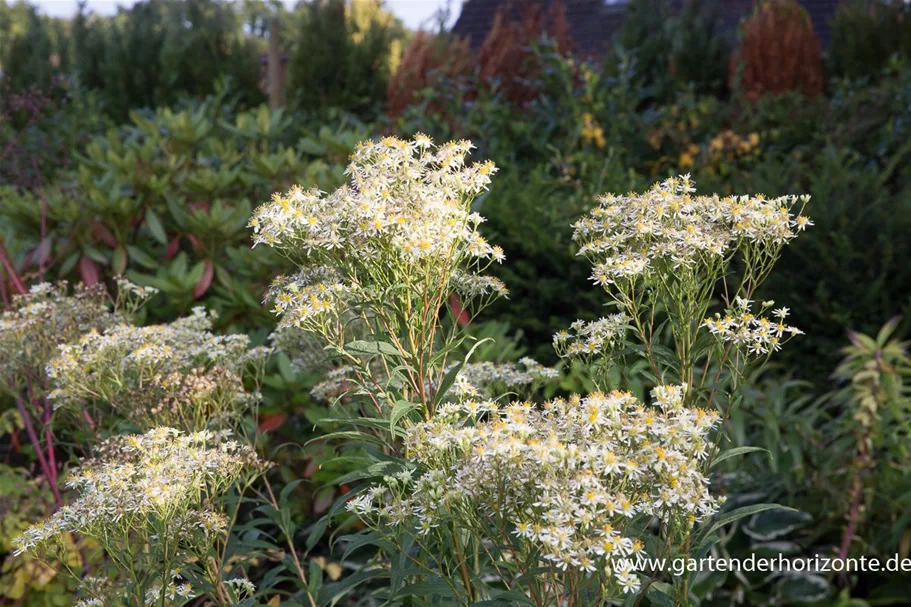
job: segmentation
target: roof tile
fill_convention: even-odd
[[[575,47],[584,53],[601,53],[606,49],[612,35],[622,27],[627,2],[609,2],[605,0],[562,0]],[[454,34],[469,38],[473,49],[479,48],[488,34],[497,11],[503,6],[508,6],[511,13],[518,17],[523,3],[537,3],[549,6],[560,0],[523,0],[518,2],[506,0],[467,0],[464,4],[460,15],[452,30]],[[831,36],[831,23],[840,0],[798,0],[810,14],[814,29],[823,46],[827,46]],[[758,0],[718,0],[721,19],[725,27],[734,30],[743,18],[749,15]],[[679,8],[689,0],[669,0],[672,6]]]

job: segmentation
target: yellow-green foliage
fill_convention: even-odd
[[[13,540],[26,530],[31,523],[50,514],[53,506],[53,499],[43,479],[28,479],[24,469],[13,468],[0,464],[0,511],[4,512],[0,520],[0,553],[5,554],[0,564],[0,603],[21,601],[28,606],[48,605],[65,606],[70,604],[74,583],[46,564],[26,555],[12,556]],[[79,566],[81,557],[75,550],[71,550],[68,557],[72,566]]]

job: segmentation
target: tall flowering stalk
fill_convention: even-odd
[[[645,529],[650,519],[661,521],[663,535],[678,543],[695,524],[717,512],[718,500],[710,495],[700,465],[709,452],[709,434],[719,419],[715,412],[685,409],[680,386],[661,386],[653,390],[654,407],[645,406],[629,393],[617,391],[549,401],[538,407],[526,402],[468,401],[443,405],[444,414],[409,429],[406,439],[409,467],[347,504],[385,541],[401,547],[411,542],[420,547],[422,564],[448,583],[454,596],[464,601],[503,596],[478,578],[482,572],[463,565],[467,554],[481,555],[507,590],[520,590],[536,605],[602,605],[639,590],[641,583],[632,558],[646,555]],[[456,547],[457,553],[447,558],[447,546]]]
[[[78,411],[93,406],[98,416],[113,424],[124,417],[142,431],[161,426],[169,426],[191,432],[209,429],[232,428],[243,429],[240,423],[246,413],[256,413],[258,394],[245,390],[244,379],[249,375],[257,386],[259,382],[268,348],[249,348],[249,338],[245,335],[216,335],[211,332],[213,314],[197,307],[191,315],[168,324],[139,327],[121,323],[99,332],[94,329],[71,343],[60,346],[57,356],[47,365],[47,373],[53,389],[48,396],[55,407]]]
[[[672,558],[705,555],[720,526],[776,505],[760,504],[721,513],[723,500],[710,493],[711,466],[739,452],[721,452],[721,425],[735,404],[739,382],[750,365],[759,364],[800,331],[784,323],[789,311],[766,302],[754,308],[752,300],[785,245],[812,222],[800,213],[808,197],[697,196],[686,175],[660,183],[644,194],[608,195],[574,227],[581,254],[593,261],[592,279],[606,290],[618,311],[591,323],[579,321],[553,338],[559,354],[587,366],[601,391],[539,404],[465,397],[441,405],[435,418],[407,426],[404,433],[406,462],[382,468],[386,476],[347,504],[372,530],[368,538],[354,541],[376,545],[421,583],[412,587],[393,584],[392,592],[447,596],[464,605],[484,600],[551,606],[609,605],[628,600],[635,604],[648,594],[661,603],[688,604],[691,574],[669,579],[660,571],[646,571],[636,557]],[[648,403],[610,385],[606,367],[626,364],[632,356],[647,360],[652,388]]]
[[[58,346],[73,340],[90,330],[103,330],[121,321],[130,313],[134,312],[151,293],[145,291],[133,292],[133,286],[123,283],[117,298],[112,303],[102,285],[88,286],[78,285],[71,291],[66,281],[57,284],[43,283],[34,286],[26,293],[13,296],[10,307],[0,315],[0,387],[14,399],[20,416],[34,450],[40,469],[48,482],[57,504],[62,504],[58,483],[58,462],[51,422],[53,407],[47,398],[49,386],[44,367],[57,355]],[[87,414],[82,421],[90,426],[95,424]]]
[[[111,562],[102,584],[94,577],[83,583],[84,605],[164,605],[183,604],[197,594],[199,588],[218,587],[223,575],[216,562],[207,558],[215,545],[224,541],[231,521],[214,506],[235,483],[249,481],[263,466],[250,447],[208,431],[186,434],[174,429],[161,427],[142,435],[120,436],[101,445],[99,458],[86,461],[69,478],[67,486],[79,494],[78,499],[58,510],[50,519],[29,529],[16,541],[19,553],[26,552],[49,559],[68,567],[68,534],[73,533],[94,539]],[[226,596],[218,603],[230,604]]]
[[[249,223],[254,233],[254,243],[272,246],[299,266],[299,273],[277,278],[269,294],[282,327],[297,327],[320,337],[333,356],[351,369],[350,379],[368,398],[374,416],[389,416],[399,402],[415,405],[425,419],[431,419],[454,377],[446,378],[461,331],[459,322],[444,322],[443,312],[451,296],[457,293],[464,308],[474,314],[497,297],[507,295],[506,287],[497,279],[483,273],[491,263],[504,260],[503,250],[489,244],[477,229],[484,219],[470,210],[472,201],[485,190],[496,169],[490,162],[467,165],[465,158],[472,146],[465,141],[437,146],[420,134],[410,141],[390,137],[358,145],[346,170],[351,182],[330,194],[295,187],[257,209]]]
[[[596,208],[575,224],[574,238],[580,247],[578,253],[593,262],[592,281],[605,289],[619,313],[612,322],[617,327],[627,324],[640,343],[656,383],[676,381],[695,388],[697,376],[701,373],[700,388],[706,384],[705,370],[714,364],[719,375],[727,368],[740,378],[748,363],[762,361],[800,331],[783,323],[790,310],[783,307],[763,316],[775,304],[771,300],[753,307],[754,297],[786,245],[813,222],[801,213],[810,196],[696,196],[694,184],[687,175],[661,182],[642,194],[604,195]],[[673,351],[661,347],[660,333],[667,326],[673,339]],[[604,320],[586,325],[580,323],[577,333],[593,332]],[[709,311],[719,298],[724,312],[709,316]],[[690,390],[690,403],[701,396],[700,390]],[[614,339],[621,329],[608,332]]]
[[[31,527],[17,540],[18,551],[66,568],[80,583],[81,605],[181,605],[200,595],[224,607],[254,596],[256,590],[247,579],[223,577],[246,558],[228,541],[247,492],[268,467],[256,454],[258,389],[268,348],[252,348],[246,335],[219,336],[211,332],[211,315],[201,308],[169,324],[136,327],[130,321],[137,309],[155,292],[120,279],[117,296],[110,300],[102,287],[77,287],[72,295],[66,284],[37,286],[0,319],[0,367],[6,387],[17,397],[30,436],[36,435],[30,416],[40,411],[47,449],[34,437],[39,464],[55,492],[58,509],[47,521]],[[68,499],[57,488],[57,456],[52,431],[79,437],[77,449],[86,454],[62,487],[77,497]],[[93,562],[100,577],[84,576],[77,569],[84,562]],[[83,561],[72,560],[74,545],[80,550]],[[267,505],[278,508],[274,496]]]

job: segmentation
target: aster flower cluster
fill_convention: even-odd
[[[107,550],[131,550],[151,540],[158,548],[202,552],[226,530],[228,520],[211,506],[211,500],[224,494],[234,484],[264,466],[249,447],[230,439],[225,433],[216,434],[208,431],[187,434],[171,428],[160,427],[143,434],[116,437],[101,446],[99,458],[87,461],[73,473],[66,485],[81,496],[72,503],[61,508],[46,521],[30,528],[15,541],[17,552],[51,552],[60,547],[66,534],[75,533],[97,539]]]
[[[181,573],[182,565],[192,564],[195,577],[220,585],[222,572],[216,560],[232,521],[223,512],[225,494],[237,485],[245,486],[266,469],[250,446],[232,438],[230,428],[245,428],[240,415],[258,402],[259,394],[244,385],[258,385],[269,348],[251,348],[248,336],[220,336],[212,333],[212,316],[199,307],[191,316],[163,325],[136,327],[129,319],[156,291],[118,278],[116,297],[109,297],[103,286],[78,286],[71,292],[66,283],[37,285],[0,316],[0,379],[16,394],[18,406],[44,477],[49,483],[59,508],[49,519],[28,529],[14,543],[16,557],[25,553],[72,567],[75,546],[99,546],[102,560],[92,564],[105,574],[100,578],[86,577],[79,582],[82,605],[184,604],[198,593]],[[65,486],[78,497],[66,505],[57,489],[59,445],[54,444],[51,424],[55,407],[71,408],[86,425],[89,457],[71,470]],[[238,581],[221,592],[239,600],[249,589]],[[121,436],[124,418],[140,429],[140,434]],[[93,541],[75,544],[73,534]],[[98,439],[116,434],[98,445]]]
[[[256,589],[255,585],[247,578],[233,578],[224,582],[225,586],[235,595],[234,599],[239,600],[240,598],[251,597],[255,596]]]
[[[48,397],[59,407],[78,407],[90,402],[107,404],[118,414],[145,428],[166,424],[189,430],[203,429],[214,421],[220,423],[236,418],[255,401],[255,396],[245,392],[241,375],[247,366],[261,364],[268,349],[251,349],[247,335],[217,335],[211,332],[213,317],[202,308],[196,308],[190,316],[181,318],[169,324],[140,327],[122,323],[100,332],[93,330],[72,343],[60,346],[58,356],[47,365],[47,374],[54,388]]]
[[[342,282],[338,272],[327,266],[306,267],[292,276],[279,276],[274,279],[266,296],[266,301],[272,302],[272,312],[280,317],[279,328],[294,327],[318,333],[324,332],[331,319],[336,319],[347,310],[347,301],[351,298],[353,287]]]
[[[511,393],[528,396],[547,383],[559,377],[559,371],[551,367],[547,367],[528,357],[524,357],[515,363],[500,363],[488,362],[468,363],[461,368],[454,381],[452,392],[456,397],[484,397],[495,398]],[[356,379],[357,371],[351,366],[344,365],[329,370],[324,378],[313,387],[310,394],[318,400],[329,403],[335,402],[338,398],[347,396],[357,385]],[[384,382],[389,388],[402,388],[402,381],[388,380],[381,365],[376,365],[371,374],[375,380]],[[438,387],[435,382],[427,381],[426,392],[433,393]],[[447,372],[455,366],[446,368]]]
[[[737,296],[734,302],[734,306],[726,311],[724,316],[718,313],[711,317],[704,319],[703,324],[719,341],[743,350],[748,356],[763,357],[781,349],[782,345],[794,336],[804,334],[800,329],[785,324],[785,320],[789,314],[789,308],[783,307],[773,310],[771,319],[761,314],[775,305],[773,301],[762,302],[761,309],[757,315],[750,309],[753,302]]]
[[[269,342],[276,351],[285,353],[289,357],[291,368],[297,373],[305,373],[321,371],[328,367],[329,358],[325,350],[326,343],[319,335],[296,328],[287,326],[276,329],[269,337]]]
[[[487,242],[478,229],[484,218],[471,210],[472,201],[486,189],[496,169],[491,162],[468,164],[466,158],[473,146],[467,140],[435,146],[429,138],[419,134],[409,141],[391,137],[359,143],[346,170],[351,182],[330,194],[295,187],[258,208],[249,222],[255,244],[272,246],[299,266],[296,274],[276,278],[267,296],[281,328],[294,327],[319,335],[330,352],[358,370],[353,377],[366,377],[370,373],[344,351],[350,323],[356,318],[368,336],[389,335],[401,358],[416,362],[406,373],[406,398],[422,402],[429,415],[432,409],[431,397],[422,391],[446,360],[436,356],[441,321],[439,312],[454,294],[459,296],[461,308],[475,313],[508,291],[499,279],[483,274],[491,264],[504,261],[503,250]],[[358,387],[370,391],[369,381]]]
[[[701,470],[711,446],[709,434],[720,420],[717,412],[684,407],[685,386],[670,385],[654,388],[650,407],[625,392],[598,393],[551,401],[538,408],[524,401],[502,406],[493,401],[470,400],[446,405],[434,420],[410,427],[406,440],[408,459],[424,473],[411,482],[408,474],[389,479],[390,483],[353,499],[347,507],[372,526],[395,525],[410,527],[425,542],[433,540],[440,527],[454,520],[458,526],[478,531],[507,529],[523,553],[536,556],[543,565],[595,575],[611,570],[616,594],[637,590],[640,582],[634,570],[611,566],[613,559],[623,559],[644,549],[632,532],[633,520],[642,515],[657,518],[671,528],[685,532],[717,511],[720,502],[708,492],[708,481]],[[503,545],[502,537],[491,537],[492,545]]]
[[[284,353],[289,357],[292,369],[299,373],[322,372],[331,367],[332,357],[326,335],[327,331],[315,329],[312,322],[300,322],[299,327],[293,319],[301,320],[301,316],[295,313],[283,314],[276,330],[270,335],[269,339],[274,349]],[[370,335],[369,321],[372,316],[368,311],[358,315],[344,305],[340,305],[340,309],[333,332],[342,342],[348,343],[359,340],[369,339]],[[282,292],[274,287],[281,282],[280,278],[273,285],[273,293],[266,297],[274,300],[276,307],[284,306],[285,310],[304,298],[299,291],[295,292],[289,289],[287,298],[281,296],[282,304],[274,294]],[[290,283],[284,282],[285,287]]]
[[[813,223],[800,213],[810,196],[786,196],[770,199],[760,196],[695,196],[695,186],[687,174],[656,184],[646,193],[621,196],[606,194],[600,200],[600,205],[575,224],[574,239],[580,244],[579,253],[594,260],[592,279],[596,284],[605,286],[620,282],[634,281],[641,277],[670,276],[686,268],[715,266],[726,260],[738,248],[761,248],[772,257],[786,244]]]
[[[111,312],[105,289],[100,285],[88,286],[78,285],[71,292],[67,282],[52,283],[43,283],[33,286],[29,293],[14,296],[11,307],[0,314],[0,378],[4,381],[10,381],[22,374],[39,376],[50,359],[56,356],[58,344],[74,340],[91,329],[103,330],[121,320]]]
[[[178,581],[171,581],[167,586],[157,585],[153,586],[146,591],[145,600],[145,605],[160,605],[164,601],[168,604],[174,604],[177,602],[184,602],[196,596],[191,585],[187,583]]]
[[[542,365],[530,357],[523,357],[516,363],[477,362],[464,365],[457,375],[453,388],[454,395],[461,397],[498,397],[508,393],[514,393],[524,396],[529,396],[544,384],[559,377],[559,370]]]
[[[347,365],[343,365],[329,370],[323,378],[311,390],[310,394],[319,401],[330,403],[334,402],[338,398],[343,397],[356,387],[356,370],[352,367]]]
[[[598,355],[607,355],[624,345],[629,319],[625,313],[617,313],[589,322],[578,320],[571,324],[569,330],[562,330],[556,333],[553,338],[554,346],[557,352],[562,358],[585,357],[589,358]]]
[[[466,202],[484,190],[496,168],[489,162],[466,166],[465,157],[473,146],[467,141],[449,143],[435,149],[429,138],[419,135],[411,142],[387,136],[378,142],[359,143],[346,170],[352,181],[327,197],[318,191],[293,188],[286,194],[276,194],[271,203],[258,208],[249,224],[254,231],[254,244],[261,243],[328,261],[355,254],[367,261],[392,255],[400,263],[412,264],[428,259],[450,258],[453,249],[462,248],[471,256],[479,258],[501,257],[502,253],[487,243],[476,229],[482,218],[468,212]]]
[[[717,352],[721,371],[729,366],[741,378],[745,365],[780,348],[786,339],[800,332],[779,322],[756,318],[738,302],[750,300],[773,268],[783,248],[813,223],[802,212],[810,197],[789,195],[780,197],[697,195],[688,174],[656,184],[644,194],[603,195],[598,206],[574,225],[580,255],[588,257],[593,264],[592,281],[604,287],[622,314],[590,325],[579,324],[555,336],[554,343],[561,356],[604,357],[623,341],[620,335],[625,324],[637,338],[651,376],[660,383],[667,372],[685,384],[696,385],[697,368]],[[725,317],[710,318],[708,312],[717,293],[727,311]],[[660,334],[666,325],[673,340],[674,360],[669,359]],[[706,328],[719,339],[706,341],[700,333]],[[750,355],[732,358],[741,348]]]
[[[141,286],[134,283],[125,277],[119,276],[115,278],[117,290],[117,297],[115,303],[115,309],[122,310],[127,316],[131,316],[142,307],[160,291],[157,288],[149,286]]]
[[[468,272],[460,271],[454,273],[452,277],[452,284],[456,293],[469,301],[478,298],[491,301],[497,298],[502,297],[506,298],[509,294],[509,290],[505,283],[495,276],[484,275]]]

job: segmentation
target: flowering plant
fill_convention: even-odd
[[[348,504],[383,539],[400,545],[411,539],[455,596],[467,601],[494,595],[465,564],[466,555],[484,554],[506,589],[519,589],[537,605],[558,604],[564,600],[586,600],[585,604],[600,604],[638,590],[641,582],[628,557],[645,556],[644,526],[652,517],[661,521],[665,535],[678,539],[696,522],[717,511],[717,500],[711,496],[700,468],[710,446],[708,435],[718,421],[717,413],[685,409],[680,386],[661,386],[652,391],[658,408],[646,407],[629,393],[618,391],[549,401],[538,407],[524,401],[503,405],[491,401],[445,404],[445,414],[409,429],[406,442],[410,468]],[[434,547],[454,546],[456,558],[434,557]]]
[[[579,245],[579,253],[593,262],[592,281],[604,288],[640,342],[639,352],[649,361],[655,383],[665,383],[666,374],[692,387],[701,364],[703,386],[709,365],[716,363],[718,377],[729,364],[739,378],[749,362],[765,359],[800,331],[783,323],[790,310],[781,307],[772,314],[775,320],[760,316],[775,303],[765,301],[758,311],[751,310],[752,299],[788,242],[813,223],[800,213],[810,197],[786,196],[768,200],[765,196],[694,196],[695,187],[687,175],[657,184],[643,195],[603,195],[598,206],[575,224],[575,239]],[[658,338],[665,327],[669,329],[674,346],[672,352],[662,348]],[[720,297],[726,314],[707,317],[716,296]],[[706,339],[706,328],[717,339]],[[619,327],[621,317],[614,317],[614,324]]]
[[[471,316],[508,290],[497,278],[482,273],[493,262],[503,261],[503,250],[489,244],[477,230],[484,218],[471,211],[471,203],[485,189],[496,168],[489,162],[467,165],[464,158],[472,147],[469,142],[450,143],[437,147],[426,136],[418,135],[411,142],[390,137],[357,145],[347,170],[351,182],[329,195],[295,187],[257,209],[250,221],[255,244],[269,244],[298,265],[298,274],[276,278],[270,293],[281,327],[295,326],[318,336],[332,355],[350,368],[347,379],[368,397],[371,415],[388,418],[400,403],[429,420],[459,373],[451,367],[453,351],[462,339],[460,322],[445,323],[440,313],[453,296],[458,296],[461,309]],[[352,334],[370,336],[366,339],[351,339]],[[383,374],[375,373],[378,364]]]
[[[28,292],[14,297],[11,306],[0,315],[0,387],[14,399],[18,412],[35,452],[38,463],[58,506],[62,503],[57,481],[57,468],[54,436],[50,424],[53,414],[53,407],[47,398],[49,383],[44,369],[57,354],[58,347],[90,331],[104,330],[125,320],[138,310],[154,290],[133,285],[122,279],[118,284],[118,295],[112,302],[102,285],[78,285],[71,291],[66,282],[37,284]],[[90,425],[94,423],[86,414],[85,421]]]
[[[218,336],[210,332],[213,315],[198,307],[192,315],[165,325],[133,326],[130,318],[155,290],[119,279],[117,296],[110,300],[102,287],[78,287],[71,295],[66,285],[38,285],[0,318],[0,362],[5,386],[15,395],[41,467],[54,495],[58,510],[46,521],[28,528],[16,541],[18,558],[39,558],[63,567],[78,581],[83,605],[178,605],[203,595],[220,605],[229,605],[254,595],[255,589],[247,579],[223,577],[249,558],[231,536],[246,493],[268,468],[255,452],[260,440],[255,417],[267,348],[251,348],[247,335]],[[82,449],[85,456],[61,488],[77,493],[76,501],[66,500],[57,483],[61,447],[53,440],[55,433],[78,439],[71,455]],[[88,562],[102,576],[83,576],[79,569]],[[262,506],[278,508],[267,482],[268,495]]]
[[[213,426],[232,427],[257,403],[256,393],[246,393],[243,382],[245,371],[250,370],[256,380],[262,375],[262,364],[268,352],[266,348],[249,349],[249,338],[245,335],[220,336],[211,333],[211,314],[197,307],[191,316],[181,318],[169,324],[139,327],[120,323],[100,333],[94,329],[72,343],[61,345],[57,356],[48,364],[47,373],[54,388],[48,396],[57,407],[84,410],[91,404],[110,409],[95,415],[96,420],[105,412],[109,421],[114,421],[110,413],[128,420],[143,430],[163,425],[190,431],[204,430]]]
[[[447,595],[463,605],[482,600],[552,605],[605,605],[647,593],[658,600],[687,601],[692,576],[664,579],[661,571],[647,571],[636,556],[671,557],[704,555],[720,526],[776,505],[760,504],[719,514],[724,500],[710,494],[710,467],[749,448],[720,453],[721,425],[736,404],[738,385],[749,365],[762,361],[800,331],[784,324],[787,308],[776,309],[772,319],[760,316],[774,304],[766,302],[754,313],[749,301],[768,273],[783,247],[811,222],[798,212],[808,198],[785,198],[696,196],[691,180],[686,176],[662,182],[643,195],[608,196],[575,226],[581,254],[593,260],[592,280],[605,288],[618,312],[593,323],[579,322],[554,337],[559,353],[592,368],[592,378],[602,391],[539,404],[465,398],[442,404],[434,417],[406,427],[403,437],[406,459],[397,472],[387,465],[383,479],[347,504],[372,530],[367,540],[393,556],[393,593],[410,590],[396,585],[395,563],[424,581],[414,593]],[[609,384],[609,374],[596,371],[623,363],[631,356],[647,360],[652,402],[648,404]],[[718,290],[726,314],[708,315]]]
[[[216,543],[224,544],[224,535],[229,526],[228,518],[212,505],[236,482],[248,480],[263,466],[251,449],[220,434],[204,431],[187,435],[173,428],[159,427],[144,434],[118,437],[101,445],[99,457],[85,462],[70,477],[66,485],[81,494],[77,500],[60,509],[46,521],[30,528],[17,540],[19,553],[27,551],[43,557],[49,557],[67,566],[68,533],[94,538],[112,562],[111,570],[102,583],[95,577],[83,583],[84,605],[114,604],[125,596],[132,605],[176,604],[195,596],[194,585],[184,580],[193,578],[197,588],[221,583],[221,572],[214,561],[205,558]]]

